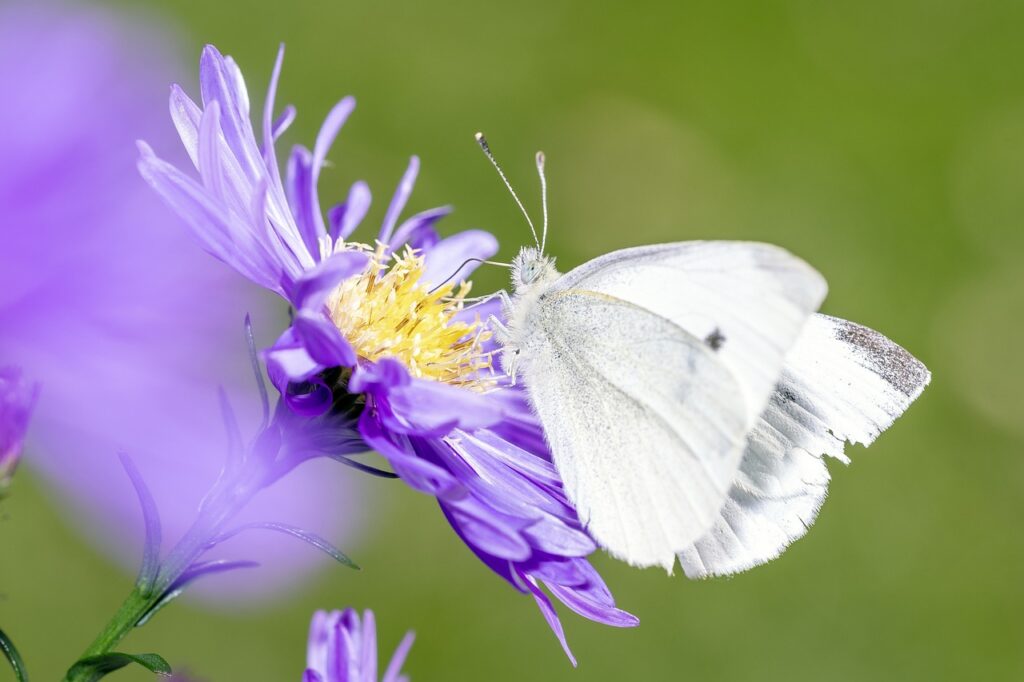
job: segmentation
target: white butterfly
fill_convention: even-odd
[[[594,539],[614,556],[637,566],[662,566],[671,573],[677,555],[688,577],[729,574],[769,561],[807,530],[824,499],[829,476],[822,455],[843,459],[844,441],[869,443],[895,420],[920,393],[931,377],[921,362],[877,332],[843,320],[815,314],[828,289],[820,273],[780,247],[751,242],[697,241],[625,249],[602,256],[562,275],[543,249],[548,224],[543,155],[537,154],[544,208],[544,235],[535,248],[524,248],[512,263],[513,294],[503,293],[505,324],[492,320],[504,349],[504,367],[514,381],[521,378],[541,422],[569,498]],[[508,186],[482,135],[477,139]]]

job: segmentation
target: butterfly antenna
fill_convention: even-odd
[[[526,219],[536,244],[539,248],[541,243],[537,236],[537,232],[533,223],[523,204],[511,185],[499,164],[490,149],[486,139],[482,132],[476,132],[475,137],[477,142],[494,167]]]
[[[427,293],[432,294],[441,288],[450,281],[467,265],[472,262],[477,262],[483,264],[493,265],[508,268],[512,268],[511,264],[492,261],[476,258],[468,258],[444,280],[438,284]]]
[[[544,168],[545,160],[545,156],[542,151],[538,151],[536,155],[536,163],[541,185],[543,219],[542,234],[540,245],[540,250],[543,255],[546,244],[546,239],[548,231],[548,216],[547,183]]]

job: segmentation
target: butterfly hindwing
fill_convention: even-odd
[[[771,560],[806,532],[826,497],[829,475],[823,457],[830,456],[848,462],[844,450],[845,442],[869,444],[909,407],[931,379],[925,366],[899,345],[867,327],[829,316],[813,315],[788,357],[783,374],[769,404],[748,440],[739,474],[719,519],[707,534],[678,556],[686,574],[692,578],[736,573]]]

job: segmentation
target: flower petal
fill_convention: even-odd
[[[443,206],[418,213],[403,222],[395,231],[389,243],[390,251],[395,251],[408,242],[413,249],[421,249],[424,242],[422,236],[426,231],[431,230],[438,221],[452,212],[452,206]]]
[[[202,112],[198,106],[183,90],[179,85],[175,84],[171,86],[171,93],[169,101],[169,106],[172,120],[182,142],[193,164],[198,169],[198,158],[199,128]]]
[[[327,213],[330,224],[330,235],[336,241],[347,239],[362,221],[369,209],[371,202],[371,193],[367,184],[362,181],[357,181],[352,186],[345,202],[335,206]]]
[[[386,244],[390,242],[395,225],[411,194],[419,171],[420,162],[418,157],[413,156],[397,188],[387,211],[377,240]]]
[[[635,627],[639,625],[639,619],[635,616],[615,607],[592,600],[579,591],[569,587],[565,587],[555,584],[545,583],[553,595],[578,614],[590,620],[615,627]]]
[[[500,406],[485,395],[466,389],[451,386],[435,381],[412,378],[408,384],[393,388],[387,392],[387,400],[396,418],[389,421],[388,426],[402,432],[435,437],[447,435],[456,427],[469,431],[487,427],[500,421],[502,417]]]
[[[317,310],[323,305],[331,291],[345,279],[363,271],[369,263],[369,256],[365,253],[357,251],[344,251],[335,254],[315,267],[303,273],[288,290],[289,299],[298,309]]]
[[[480,230],[466,230],[441,241],[425,252],[425,270],[422,280],[426,286],[438,284],[449,279],[457,281],[465,279],[478,267],[480,263],[466,261],[471,258],[486,260],[498,252],[498,243],[496,238],[488,232]]]
[[[403,638],[393,654],[382,678],[380,682],[398,682],[401,678],[401,669],[415,640],[415,633],[409,630]]]
[[[524,561],[530,557],[532,549],[509,518],[497,514],[469,498],[453,502],[447,502],[442,506],[451,523],[459,528],[460,533],[468,543],[489,555],[510,561]]]
[[[574,667],[577,667],[577,662],[569,647],[560,621],[549,599],[537,585],[534,579],[518,571],[518,576],[530,591],[549,626],[555,634],[561,644],[564,651]]]
[[[323,313],[300,310],[296,315],[293,325],[297,337],[313,360],[325,367],[355,366],[357,358],[352,347],[333,323]]]

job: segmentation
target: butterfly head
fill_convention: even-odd
[[[524,247],[512,261],[512,284],[515,291],[519,292],[556,280],[558,275],[554,259],[543,254],[538,248],[530,247]]]

